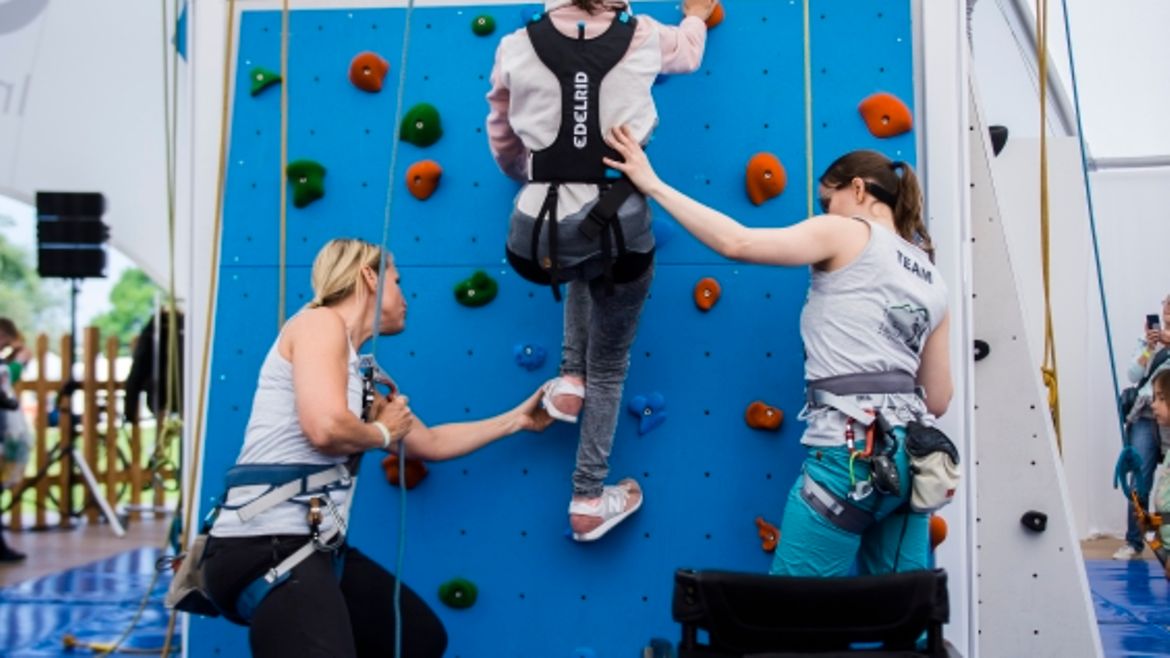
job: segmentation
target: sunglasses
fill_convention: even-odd
[[[897,197],[878,184],[866,181],[865,186],[866,191],[879,201],[893,208],[896,206]],[[818,200],[821,209],[824,214],[828,214],[832,195],[847,186],[837,187],[832,189],[829,195],[819,195]]]

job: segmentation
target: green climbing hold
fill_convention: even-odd
[[[487,36],[491,34],[495,31],[496,24],[494,18],[488,15],[480,15],[475,18],[472,23],[472,29],[475,34],[479,36]]]
[[[421,147],[430,146],[439,140],[442,134],[438,109],[428,103],[420,103],[411,108],[403,118],[400,130],[402,140]]]
[[[283,80],[279,74],[260,67],[255,67],[250,71],[251,91],[251,95],[255,96],[268,87]]]
[[[320,164],[311,160],[299,160],[287,164],[286,171],[289,182],[293,187],[294,207],[302,208],[323,197],[325,192],[324,187],[325,168]]]
[[[471,607],[476,601],[478,592],[475,584],[465,578],[454,578],[441,585],[439,589],[439,598],[447,606],[458,609],[465,609]]]
[[[455,297],[459,304],[471,307],[479,307],[487,304],[495,298],[498,292],[498,283],[484,271],[478,270],[471,277],[458,283],[454,290]]]

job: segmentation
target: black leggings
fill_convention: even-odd
[[[395,630],[393,600],[395,577],[357,550],[346,546],[344,568],[340,582],[334,573],[332,553],[317,552],[294,568],[288,580],[271,591],[259,605],[250,624],[249,641],[254,658],[301,657],[309,658],[394,657]],[[204,554],[205,589],[219,608],[234,622],[242,623],[233,610],[239,591],[307,542],[307,536],[267,536],[244,538],[210,538]],[[439,658],[446,649],[448,638],[440,620],[419,596],[403,584],[401,589],[402,637],[403,658]]]

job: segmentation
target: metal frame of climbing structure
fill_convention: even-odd
[[[571,655],[580,647],[603,655],[630,655],[655,636],[677,639],[669,614],[670,571],[676,566],[719,567],[764,572],[770,557],[760,551],[755,517],[776,522],[799,460],[800,356],[795,322],[807,278],[803,272],[761,272],[713,258],[659,216],[662,267],[635,351],[626,400],[645,394],[644,407],[661,410],[652,393],[664,392],[671,418],[645,435],[625,416],[615,448],[614,474],[636,473],[647,487],[647,508],[596,546],[574,546],[561,535],[575,436],[563,427],[539,437],[515,438],[458,462],[432,465],[427,481],[411,492],[405,580],[437,608],[450,630],[453,655]],[[687,139],[708,160],[685,169],[686,152],[659,157],[665,177],[758,226],[800,217],[809,204],[806,175],[848,148],[875,147],[917,164],[926,184],[930,227],[950,289],[956,394],[942,427],[959,440],[968,474],[956,503],[944,511],[952,537],[937,550],[937,562],[951,573],[952,618],[946,635],[965,655],[978,656],[990,629],[980,621],[980,571],[1001,568],[978,554],[974,422],[974,370],[969,365],[972,281],[968,65],[963,12],[959,4],[910,0],[810,0],[812,105],[797,97],[803,76],[802,1],[737,0],[711,35],[708,60],[697,74],[664,83],[655,89],[663,119],[654,146],[660,153]],[[437,160],[445,171],[422,224],[410,220],[419,200],[398,194],[391,238],[411,301],[412,329],[379,345],[379,356],[412,395],[412,406],[431,423],[484,415],[517,399],[553,371],[559,322],[547,292],[522,283],[499,260],[504,220],[473,225],[450,198],[467,197],[506,216],[511,190],[494,170],[481,132],[487,71],[497,37],[519,25],[521,11],[535,3],[420,0],[407,106],[420,102],[440,83],[474,90],[461,108],[440,97],[446,138],[428,150],[406,147],[401,169],[422,158]],[[276,62],[281,2],[240,0],[230,23],[223,3],[194,3],[188,85],[191,113],[182,206],[192,217],[193,286],[186,298],[199,302],[214,294],[215,321],[207,414],[187,426],[206,426],[205,456],[190,468],[206,497],[236,453],[259,360],[275,335],[277,275],[271,258],[259,249],[275,240],[276,116],[273,95],[249,106],[243,68]],[[289,212],[288,306],[294,309],[306,293],[308,258],[325,235],[356,234],[373,240],[385,183],[386,127],[395,110],[386,92],[313,105],[304,96],[325,70],[341,72],[319,89],[341,90],[352,55],[374,49],[396,70],[403,2],[296,1],[292,13],[290,159],[309,157],[310,144],[350,140],[326,119],[362,110],[379,145],[346,153],[373,171],[367,175],[333,156],[324,203]],[[369,460],[355,512],[355,543],[388,566],[396,541],[396,493],[383,485],[375,460]],[[892,91],[912,103],[914,133],[878,142],[857,118],[856,103],[875,91]],[[743,166],[765,142],[788,169],[787,192],[754,212],[744,193]],[[245,633],[220,621],[192,620],[184,646],[192,657],[239,651]],[[499,281],[497,300],[477,310],[455,304],[450,286],[483,268]],[[222,243],[210,230],[216,211],[221,110],[231,109]],[[476,606],[458,612],[439,605],[435,590],[457,576],[478,585]],[[756,399],[789,412],[777,435],[746,428],[743,411]],[[333,31],[353,37],[345,21],[376,25],[381,39],[351,38],[345,49],[311,50]],[[720,282],[720,301],[708,314],[694,307],[695,283],[706,276]],[[469,24],[481,12],[496,16],[496,37],[476,41]],[[739,30],[747,37],[769,35],[767,50],[749,37],[735,40],[751,52],[734,54],[720,35]],[[198,322],[190,331],[188,363],[200,363],[205,328]],[[608,637],[588,637],[617,617],[638,628]],[[675,3],[635,0],[635,9],[665,18]],[[749,82],[762,103],[733,105],[735,91]],[[533,368],[525,344],[545,349],[549,363]],[[426,60],[457,42],[461,61]],[[467,373],[436,388],[425,379],[450,372]],[[714,388],[692,377],[703,368],[716,374]],[[1031,612],[1053,622],[1058,619],[1042,604]],[[719,86],[720,94],[704,93],[704,78]],[[720,111],[730,106],[742,114],[732,121]],[[250,180],[253,165],[268,173]],[[440,219],[464,216],[461,226]],[[198,379],[185,388],[197,397]]]

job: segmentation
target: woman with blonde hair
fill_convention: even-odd
[[[444,460],[464,455],[496,440],[521,431],[542,431],[551,421],[539,407],[539,391],[513,409],[484,420],[428,427],[412,414],[406,395],[380,396],[363,410],[364,383],[356,350],[373,335],[376,317],[380,335],[394,335],[404,330],[407,307],[391,255],[362,240],[340,239],[327,243],[318,254],[312,268],[313,301],[286,323],[261,366],[253,407],[236,467],[229,473],[226,499],[212,528],[204,556],[206,590],[218,609],[232,621],[250,625],[250,643],[253,656],[395,656],[394,576],[344,541],[344,520],[351,492],[345,467],[353,456],[372,450],[398,451],[402,445],[411,456],[429,460]],[[405,586],[401,587],[402,656],[437,657],[442,655],[448,639],[440,620],[419,596]],[[307,480],[295,495],[273,504],[263,501],[280,485],[273,481],[255,484],[274,465]],[[298,552],[308,555],[266,586],[264,576],[291,562]],[[341,474],[325,484],[311,478],[330,477],[333,469]],[[379,269],[383,272],[381,299],[377,299]]]

